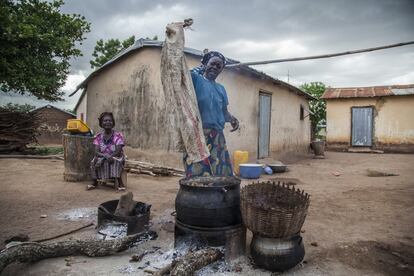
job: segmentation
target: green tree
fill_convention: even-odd
[[[94,69],[100,67],[110,60],[123,49],[127,48],[135,43],[135,36],[132,36],[121,42],[119,39],[110,39],[106,41],[102,39],[98,40],[95,47],[92,55],[94,59],[90,61],[91,68]],[[154,36],[151,40],[158,40],[158,36]],[[146,39],[150,39],[148,36]]]
[[[69,62],[70,58],[83,55],[76,47],[76,43],[81,43],[85,38],[83,34],[90,31],[90,25],[83,16],[76,14],[62,14],[59,8],[64,4],[63,0],[44,1],[38,0],[0,0],[0,90],[10,93],[31,94],[40,99],[51,101],[61,100],[63,93],[60,89],[64,84],[69,71]]]
[[[306,83],[300,86],[301,89],[313,96],[316,100],[309,101],[310,109],[313,113],[310,117],[313,133],[318,133],[318,124],[321,123],[326,122],[326,102],[320,98],[324,92],[326,88],[325,84],[321,82],[312,82],[310,83]]]
[[[9,103],[5,105],[0,107],[0,110],[3,110],[13,112],[18,112],[27,113],[35,109],[36,107],[32,105],[28,104],[17,104]]]
[[[98,40],[95,47],[92,55],[95,59],[90,61],[91,67],[92,69],[100,67],[110,60],[118,53],[122,50],[132,45],[135,41],[135,36],[132,36],[121,42],[119,39],[110,39],[104,42],[103,39]]]

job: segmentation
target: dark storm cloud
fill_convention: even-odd
[[[377,46],[405,41],[414,40],[414,0],[310,1],[252,1],[248,0],[230,1],[143,1],[125,0],[121,1],[103,0],[67,0],[61,11],[68,13],[78,13],[84,15],[92,25],[86,41],[80,47],[85,55],[72,61],[72,71],[64,91],[72,91],[91,71],[89,63],[93,49],[98,39],[118,38],[123,39],[135,34],[136,38],[157,35],[163,41],[165,24],[191,17],[196,21],[193,26],[194,30],[186,33],[187,46],[198,49],[217,50],[234,59],[242,61],[250,61],[324,54]],[[295,85],[313,81],[321,81],[331,87],[350,86],[364,86],[392,84],[414,83],[414,45],[396,49],[329,59],[254,66],[259,70],[286,81],[289,71],[289,81]]]

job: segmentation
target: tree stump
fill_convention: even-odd
[[[64,161],[64,180],[71,182],[77,182],[89,180],[91,179],[90,164],[94,156],[95,152],[93,142],[94,137],[75,135],[63,134]]]
[[[129,192],[121,196],[116,209],[114,213],[115,216],[119,216],[123,217],[130,216],[132,212],[135,207],[136,203],[137,202],[133,201],[133,193],[131,192]]]

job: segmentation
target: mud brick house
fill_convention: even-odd
[[[368,87],[338,88],[328,88],[321,97],[327,101],[327,144],[330,149],[347,149],[351,147],[362,148],[378,149],[391,152],[414,152],[414,84],[408,85],[400,85]]]
[[[76,115],[72,113],[63,110],[48,104],[48,105],[38,108],[31,112],[38,115],[41,121],[39,129],[38,128],[39,134],[37,137],[39,144],[62,144],[62,133],[66,126],[68,119],[75,119]]]
[[[98,121],[99,114],[104,111],[113,111],[116,122],[116,128],[124,133],[127,143],[126,151],[128,156],[137,157],[162,164],[181,165],[181,155],[174,150],[175,141],[172,141],[170,126],[166,125],[165,99],[160,76],[160,57],[162,42],[158,41],[139,39],[134,44],[92,73],[79,85],[74,93],[79,90],[83,90],[75,109],[78,118],[83,117],[95,132],[99,130]],[[288,155],[294,155],[306,153],[310,142],[310,120],[306,115],[309,108],[308,100],[313,98],[298,88],[246,66],[232,68],[225,68],[217,80],[225,86],[230,102],[229,111],[240,120],[240,129],[236,132],[230,134],[228,127],[224,130],[231,155],[234,150],[242,150],[249,151],[249,155],[252,160],[265,157],[282,158]],[[190,68],[198,66],[203,53],[195,49],[185,48],[187,62]]]

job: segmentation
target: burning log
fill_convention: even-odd
[[[153,274],[153,275],[158,276],[166,275],[175,276],[193,275],[193,273],[210,264],[220,259],[223,255],[221,251],[217,249],[209,248],[205,248],[200,250],[193,252],[188,253],[177,261],[174,262],[165,267]]]
[[[91,257],[98,257],[112,255],[125,250],[134,243],[140,240],[144,240],[148,238],[148,232],[139,234],[127,236],[123,238],[103,241],[101,240],[76,240],[64,241],[47,244],[43,244],[35,242],[23,242],[9,247],[0,252],[0,273],[10,264],[18,261],[23,263],[34,262],[45,259],[50,258],[77,255],[85,255]]]
[[[141,174],[145,174],[153,176],[177,176],[181,177],[184,176],[184,170],[176,168],[160,166],[151,163],[139,161],[131,160],[127,160],[125,166],[125,170],[126,170],[130,173]]]

